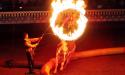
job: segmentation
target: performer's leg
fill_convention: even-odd
[[[30,72],[33,73],[34,71],[34,62],[33,58],[31,58],[30,65]]]
[[[57,71],[58,63],[58,56],[56,56],[56,59],[55,62],[56,60],[55,65],[54,73],[58,72]]]
[[[28,63],[29,69],[29,73],[33,73],[33,68],[34,64],[31,54],[28,52],[26,52]]]
[[[75,50],[73,50],[69,52],[67,56],[66,63],[65,65],[67,65],[70,61],[73,54]]]
[[[60,70],[62,71],[63,70],[66,59],[66,57],[64,53],[63,60],[61,63],[61,67]]]
[[[62,71],[63,70],[64,62],[63,63],[62,61],[60,70]]]

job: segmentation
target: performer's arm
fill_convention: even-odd
[[[76,48],[76,44],[74,42],[73,46],[73,50],[77,49]]]
[[[38,43],[34,44],[32,44],[29,42],[25,42],[25,45],[29,47],[35,47],[39,44]]]
[[[62,42],[60,42],[57,46],[57,48],[61,47],[62,46]]]
[[[30,38],[31,43],[32,42],[36,42],[40,40],[42,38]]]

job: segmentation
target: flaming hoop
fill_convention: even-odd
[[[83,33],[85,29],[87,21],[87,18],[85,16],[85,4],[83,0],[54,0],[52,3],[53,12],[52,13],[52,17],[50,19],[50,27],[51,25],[52,30],[56,36],[57,35],[60,39],[65,40],[75,40],[79,38]]]

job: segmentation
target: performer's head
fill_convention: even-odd
[[[28,33],[24,33],[24,39],[28,39]]]

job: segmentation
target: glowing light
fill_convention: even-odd
[[[53,10],[52,15],[50,19],[50,25],[52,29],[52,30],[56,36],[57,35],[60,39],[67,40],[75,40],[79,38],[83,33],[85,29],[87,21],[87,18],[85,16],[85,4],[83,0],[55,0],[52,2],[52,6]],[[65,13],[67,13],[68,11],[69,15],[67,14],[65,17]],[[75,23],[74,21],[75,19]],[[74,14],[71,14],[72,13]]]

